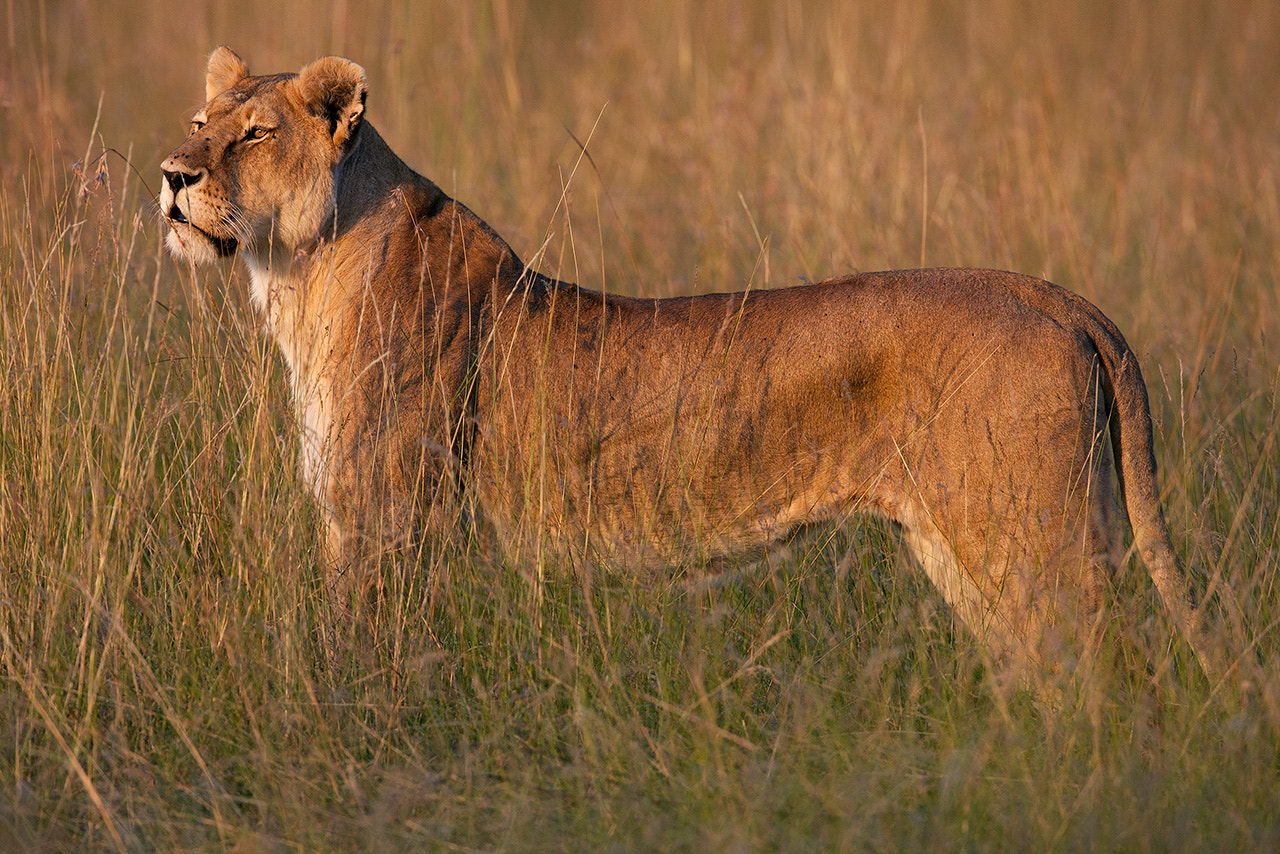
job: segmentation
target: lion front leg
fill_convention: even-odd
[[[321,534],[321,569],[326,598],[343,615],[350,614],[354,602],[367,598],[367,590],[371,573],[368,568],[369,557],[362,545],[363,540],[354,521],[349,518],[345,521],[333,510],[326,506]]]
[[[347,465],[344,477],[333,479],[327,494],[323,534],[324,574],[327,595],[343,614],[374,613],[402,592],[403,582],[431,561],[438,549],[457,545],[470,529],[466,507],[454,478],[430,455],[420,451],[415,457],[408,452],[389,455],[366,454],[357,465]]]

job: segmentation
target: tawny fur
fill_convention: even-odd
[[[238,252],[251,270],[252,295],[288,366],[299,424],[303,475],[327,518],[330,564],[338,574],[365,549],[425,534],[446,535],[461,491],[509,548],[539,538],[565,544],[590,560],[672,562],[749,551],[810,522],[869,511],[899,523],[912,552],[959,617],[997,656],[1044,655],[1049,643],[1090,633],[1122,537],[1113,514],[1113,458],[1136,545],[1174,621],[1205,662],[1203,640],[1160,508],[1147,395],[1137,361],[1116,327],[1090,302],[1042,280],[989,270],[920,270],[853,275],[803,287],[658,300],[602,295],[536,274],[483,221],[403,163],[364,118],[365,74],[349,60],[325,57],[294,75],[254,77],[231,51],[220,47],[209,61],[205,104],[188,139],[165,160],[161,205],[173,254],[197,263]]]

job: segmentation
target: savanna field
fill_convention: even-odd
[[[693,3],[659,0],[631,10],[582,2],[173,4],[8,0],[0,19],[0,850],[977,850],[1276,851],[1280,846],[1280,6],[1266,0],[1044,3]],[[979,649],[885,525],[865,518],[796,539],[788,557],[706,578],[695,566],[660,572],[566,565],[472,540],[385,575],[381,604],[345,617],[323,597],[318,517],[296,468],[297,442],[282,367],[248,300],[248,276],[239,262],[192,270],[167,256],[154,200],[162,161],[203,99],[205,58],[218,43],[230,44],[257,73],[289,71],[330,52],[363,64],[369,78],[368,118],[406,161],[477,212],[544,273],[612,292],[656,296],[794,284],[858,270],[975,264],[1043,276],[1088,297],[1119,325],[1142,363],[1151,397],[1167,520],[1216,642],[1237,667],[1211,683],[1172,626],[1140,561],[1130,559],[1109,589],[1103,662],[1088,678],[1066,680],[1053,700],[993,689]]]

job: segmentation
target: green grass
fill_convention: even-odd
[[[398,4],[372,18],[303,2],[199,8],[175,20],[171,6],[148,0],[108,11],[55,2],[10,7],[0,85],[0,849],[772,849],[1273,850],[1280,846],[1280,399],[1280,112],[1280,15],[1266,2],[1093,3],[1035,11],[1010,1],[963,13],[946,4],[807,4],[803,13],[662,2],[629,16],[581,4]],[[655,295],[787,284],[857,269],[977,263],[1047,276],[1091,298],[1122,327],[1141,359],[1152,395],[1170,528],[1198,587],[1228,583],[1245,618],[1213,608],[1217,636],[1251,644],[1234,679],[1210,687],[1171,630],[1139,563],[1124,568],[1112,592],[1106,664],[1054,707],[991,691],[975,648],[885,528],[866,522],[799,542],[793,558],[709,588],[672,575],[536,568],[469,545],[436,555],[413,574],[389,574],[381,607],[343,622],[320,597],[317,518],[295,470],[296,445],[280,367],[247,302],[247,278],[236,264],[192,273],[167,259],[147,194],[202,91],[203,57],[217,42],[229,42],[260,72],[288,69],[333,50],[369,69],[369,116],[400,154],[482,215],[529,258],[546,242],[542,269],[598,289]]]

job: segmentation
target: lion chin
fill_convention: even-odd
[[[238,248],[238,242],[232,238],[218,238],[186,222],[170,217],[166,219],[169,229],[166,239],[166,245],[175,258],[182,259],[196,265],[206,265],[234,255]]]
[[[1126,554],[1117,493],[1132,526],[1134,543],[1172,619],[1208,670],[1207,646],[1161,510],[1147,394],[1136,357],[1115,325],[1083,298],[1037,278],[990,270],[909,270],[853,275],[787,288],[655,300],[605,295],[531,271],[490,227],[395,155],[365,117],[367,82],[363,68],[341,57],[325,57],[292,74],[253,76],[239,56],[222,46],[208,60],[205,104],[194,116],[187,139],[164,160],[161,204],[175,257],[202,263],[239,252],[250,270],[251,294],[287,365],[297,418],[302,474],[324,516],[331,590],[341,598],[363,590],[378,555],[397,549],[407,567],[416,547],[469,531],[483,543],[548,562],[588,562],[629,572],[642,565],[688,566],[763,548],[806,524],[872,513],[897,523],[905,546],[997,666],[1088,661],[1117,557]]]

